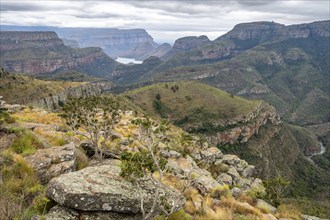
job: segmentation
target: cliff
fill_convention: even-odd
[[[92,48],[75,49],[64,45],[62,40],[59,39],[55,32],[27,32],[1,31],[1,47],[0,64],[10,71],[24,73],[32,75],[35,75],[51,73],[57,71],[61,71],[74,70],[83,65],[88,65],[97,62],[102,62],[107,64],[107,71],[111,72],[112,68],[116,65],[116,62],[105,55],[100,48]],[[97,71],[88,71],[89,74],[97,74]]]
[[[7,74],[7,75],[3,77],[0,82],[0,93],[4,100],[9,104],[16,104],[31,105],[53,110],[57,109],[66,102],[69,97],[85,97],[89,96],[100,95],[103,91],[108,90],[112,87],[111,83],[105,81],[101,81],[92,83],[72,82],[54,81],[47,81],[39,80],[28,77],[15,74]]]

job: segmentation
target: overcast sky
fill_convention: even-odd
[[[120,28],[142,28],[146,29],[156,42],[167,42],[172,43],[178,38],[185,36],[207,35],[211,40],[229,31],[238,23],[257,21],[273,21],[287,25],[292,24],[306,23],[318,20],[329,20],[329,0],[295,1],[287,0],[283,1],[277,0],[259,0],[252,1],[248,0],[212,1],[187,1],[183,0],[179,1],[105,1],[73,1],[59,0],[55,1],[25,0],[0,0],[1,8],[0,19],[1,25],[40,25],[64,27],[97,27]]]

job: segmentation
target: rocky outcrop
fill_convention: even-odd
[[[26,160],[35,171],[38,178],[44,184],[49,182],[53,178],[65,173],[71,172],[76,170],[76,163],[75,148],[73,144],[67,144],[69,145],[59,146],[43,149],[39,149],[36,153],[30,156],[26,157]]]
[[[54,32],[47,31],[43,32],[39,31],[32,32],[18,31],[1,31],[0,39],[1,41],[0,49],[2,52],[11,50],[28,48],[47,47],[53,47],[58,46],[63,44],[62,40],[58,38],[57,34]]]
[[[224,131],[219,132],[215,135],[210,136],[209,139],[213,144],[229,144],[242,143],[246,143],[249,139],[258,134],[260,128],[268,123],[273,124],[277,124],[281,123],[280,118],[275,109],[275,108],[263,102],[253,113],[243,119],[233,120],[227,123],[226,127],[224,127]]]
[[[101,95],[102,91],[103,93],[103,88],[102,84],[94,84],[88,83],[83,85],[75,87],[71,87],[67,88],[62,92],[58,94],[52,94],[43,98],[39,100],[29,102],[31,105],[48,109],[53,110],[57,109],[63,106],[67,100],[71,97],[72,98],[84,97]]]
[[[9,74],[4,68],[0,66],[0,78],[3,78],[9,75]]]
[[[203,35],[198,37],[196,36],[192,36],[180,38],[176,40],[174,44],[172,49],[166,54],[161,58],[163,59],[168,59],[174,57],[177,53],[190,50],[193,49],[195,49],[204,45],[211,42],[208,38],[207,36]]]
[[[46,193],[49,198],[66,207],[78,210],[85,211],[111,212],[129,214],[129,215],[141,213],[140,205],[141,198],[144,197],[144,206],[146,210],[150,210],[152,204],[156,186],[148,181],[143,183],[138,187],[132,183],[125,180],[119,175],[121,171],[119,167],[114,165],[100,165],[102,166],[89,167],[79,171],[62,175],[58,178],[52,179],[48,184]],[[178,193],[164,186],[160,189],[162,194],[166,197],[168,202],[171,204],[178,200],[176,210],[179,210],[183,205],[185,201],[184,197]]]
[[[10,31],[1,31],[1,45],[0,64],[10,71],[35,75],[49,73],[56,71],[62,71],[73,70],[81,66],[91,64],[95,62],[100,61],[114,65],[116,62],[105,55],[101,48],[91,48],[75,49],[64,45],[62,40],[57,35],[55,32],[42,32],[38,31],[34,32]],[[108,71],[111,72],[111,67]]]

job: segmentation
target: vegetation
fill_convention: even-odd
[[[117,101],[110,97],[102,96],[104,97],[94,97],[71,99],[63,108],[63,112],[62,116],[74,132],[86,138],[93,145],[96,157],[99,159],[102,159],[102,154],[106,147],[106,142],[111,138],[114,127],[120,120],[120,116],[118,110],[119,105]]]

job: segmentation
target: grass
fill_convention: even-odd
[[[301,213],[299,209],[295,206],[294,205],[290,205],[282,204],[284,205],[280,205],[277,209],[277,212],[275,216],[279,218],[289,218],[295,220],[300,220],[301,218]]]
[[[76,87],[81,85],[85,83],[71,82],[45,81],[34,79],[30,77],[12,74],[7,77],[1,79],[0,84],[0,93],[3,97],[4,100],[10,104],[26,104],[33,103],[33,101],[38,101],[42,99],[51,95],[59,94],[59,93],[64,91],[67,87]]]
[[[33,154],[37,149],[42,147],[42,145],[30,132],[26,131],[18,135],[20,136],[16,139],[15,139],[10,147],[11,150],[16,153],[25,156]]]
[[[24,159],[21,155],[14,154],[9,152],[0,154],[1,162],[0,173],[2,177],[2,184],[0,184],[0,219],[31,219],[32,216],[38,214],[44,214],[47,208],[49,201],[45,196],[45,187],[41,185],[35,175],[33,170]]]
[[[208,86],[204,84],[192,81],[187,82],[169,83],[162,83],[144,87],[125,93],[124,95],[129,97],[133,102],[150,114],[160,116],[169,119],[177,125],[186,129],[199,127],[201,131],[203,129],[210,130],[214,130],[213,127],[220,128],[222,124],[224,125],[227,120],[235,119],[239,120],[255,111],[257,107],[261,102],[259,101],[249,101],[239,97],[234,97],[227,93],[213,87]]]

